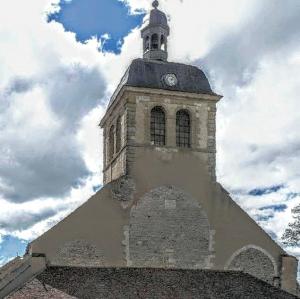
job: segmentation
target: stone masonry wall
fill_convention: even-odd
[[[179,97],[169,97],[165,95],[146,95],[148,94],[140,95],[136,94],[135,97],[135,102],[132,100],[136,107],[135,123],[136,129],[128,132],[130,137],[134,138],[135,145],[142,146],[151,146],[150,141],[150,117],[152,108],[156,106],[160,106],[164,109],[166,118],[166,144],[163,148],[173,149],[179,151],[201,152],[206,154],[207,170],[214,182],[216,178],[215,174],[216,160],[216,103],[210,103],[204,100]],[[182,109],[188,111],[190,115],[191,125],[191,149],[176,147],[176,112]]]
[[[57,265],[80,266],[84,266],[86,267],[91,266],[95,267],[96,266],[104,266],[104,263],[101,252],[96,246],[84,240],[74,240],[66,243],[60,248],[58,250],[55,256],[52,260],[52,265]]]
[[[208,120],[207,124],[208,138],[207,145],[209,154],[208,157],[208,166],[209,172],[213,179],[214,180],[216,180],[215,170],[216,168],[216,105],[212,104],[208,106]]]
[[[104,166],[103,175],[103,180],[105,184],[122,176],[126,174],[126,151],[124,147],[127,141],[127,133],[126,129],[127,125],[127,114],[126,110],[120,102],[119,105],[115,110],[108,120],[104,129],[104,136],[103,141],[104,145],[103,158],[103,168]],[[108,133],[112,125],[114,128],[114,154],[113,159],[109,160],[109,146],[110,142],[109,139],[110,137]],[[120,139],[121,140],[117,141],[117,120],[120,119]],[[117,144],[119,141],[120,147],[117,153]]]
[[[129,260],[127,264],[140,267],[171,267],[194,268],[209,268],[212,256],[210,250],[210,232],[209,223],[206,214],[196,200],[175,187],[169,186],[164,186],[151,191],[143,197],[131,211],[129,231]]]
[[[111,165],[111,179],[112,181],[117,179],[122,176],[126,174],[126,150],[124,150],[120,152],[118,156],[113,162]]]
[[[138,130],[136,127],[136,122],[135,118],[136,114],[136,107],[135,103],[130,102],[126,104],[126,116],[125,120],[126,140],[126,146],[127,144],[126,153],[126,174],[128,174],[130,170],[132,165],[135,161],[135,154],[134,147],[136,143],[136,131]]]
[[[236,270],[243,271],[271,284],[275,283],[274,282],[275,272],[274,265],[271,259],[263,252],[257,249],[253,248],[248,249],[244,250],[234,257],[234,258],[229,265],[228,269],[232,270]]]
[[[156,94],[155,95],[144,93],[127,93],[120,101],[119,105],[112,111],[105,124],[104,155],[105,153],[104,183],[108,183],[122,175],[130,173],[131,166],[135,163],[135,147],[151,147],[150,136],[150,119],[151,109],[156,106],[162,106],[166,114],[166,144],[164,148],[195,152],[200,152],[206,154],[207,170],[213,180],[216,179],[215,173],[216,161],[216,142],[215,137],[216,123],[216,106],[215,102],[210,102],[206,100],[190,98],[186,98],[183,96],[171,96]],[[191,126],[191,149],[176,147],[176,113],[181,109],[187,110],[190,114]],[[113,125],[116,127],[116,121],[121,112],[122,114],[122,147],[126,146],[126,153],[122,158],[120,153],[115,153],[115,157],[112,161],[108,161],[109,128]],[[125,163],[118,160],[125,159]]]

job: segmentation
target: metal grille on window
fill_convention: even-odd
[[[190,141],[190,116],[188,112],[184,110],[181,110],[177,112],[176,117],[176,143],[178,147],[181,147],[188,148],[191,146]]]
[[[154,107],[151,111],[151,122],[150,126],[151,134],[151,143],[155,145],[161,146],[165,145],[165,114],[162,108],[160,107]]]

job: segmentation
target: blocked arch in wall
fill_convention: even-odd
[[[271,284],[275,283],[273,278],[278,277],[278,267],[276,262],[273,256],[264,249],[258,246],[252,245],[248,245],[238,250],[232,255],[228,261],[225,266],[225,270],[233,270],[242,271],[247,273]]]
[[[204,268],[211,268],[211,253],[212,247],[208,217],[198,201],[185,192],[173,186],[163,186],[154,189],[143,196],[131,210],[130,217],[128,248],[130,265],[141,267],[163,267]]]

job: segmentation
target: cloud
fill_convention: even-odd
[[[0,237],[9,235],[23,240],[30,241],[40,236],[40,235],[60,221],[72,212],[79,206],[83,204],[95,191],[92,189],[99,184],[99,178],[96,176],[91,176],[82,187],[76,188],[72,188],[69,195],[60,199],[58,198],[45,198],[37,199],[20,203],[15,203],[4,199],[0,199],[0,205],[1,209],[0,218]]]
[[[82,145],[79,141],[77,135],[84,117],[99,105],[103,105],[106,99],[106,84],[101,65],[99,61],[103,55],[98,52],[97,43],[90,41],[85,45],[76,42],[74,34],[65,32],[62,26],[54,22],[48,23],[41,13],[45,11],[45,6],[51,7],[50,3],[58,5],[58,1],[33,1],[30,5],[18,7],[23,13],[7,20],[7,15],[15,15],[13,1],[7,1],[0,13],[1,19],[5,20],[0,37],[1,46],[0,55],[1,70],[0,75],[4,79],[0,85],[0,142],[1,146],[0,167],[0,196],[15,202],[23,202],[42,197],[64,197],[71,189],[82,185],[91,173],[86,164],[82,155]],[[23,57],[23,61],[18,61],[19,57]]]
[[[5,200],[0,200],[1,211],[0,220],[0,235],[13,235],[17,230],[18,232],[32,228],[35,225],[55,216],[59,213],[66,213],[70,211],[70,206],[73,206],[73,202],[70,200],[57,200],[48,198],[47,200],[43,199],[37,200],[33,200],[29,202],[19,203],[15,203],[9,202]],[[67,206],[66,201],[68,204]]]
[[[89,198],[102,183],[102,135],[98,125],[109,97],[132,59],[139,56],[141,44],[138,30],[134,30],[125,38],[120,55],[99,52],[100,42],[94,38],[83,43],[77,42],[74,33],[66,32],[61,24],[54,22],[47,23],[47,12],[56,12],[60,9],[59,0],[36,0],[26,3],[14,0],[5,2],[0,12],[1,25],[0,32],[0,145],[0,235],[9,235],[28,240],[36,238],[71,212]]]
[[[2,124],[1,128],[0,143],[6,145],[2,149],[0,161],[0,176],[5,187],[0,191],[5,198],[20,202],[41,197],[56,197],[66,195],[70,188],[82,184],[90,173],[81,155],[80,146],[76,135],[82,118],[100,103],[105,94],[105,88],[104,81],[99,71],[76,65],[77,66],[60,67],[54,72],[38,78],[39,81],[15,79],[9,86],[7,94],[9,105],[5,112],[0,112]]]
[[[289,55],[289,51],[300,43],[299,26],[300,28],[300,3],[296,0],[279,1],[269,0],[255,1],[254,10],[252,14],[247,16],[240,26],[234,27],[220,39],[216,43],[209,51],[208,53],[201,61],[207,68],[213,71],[213,75],[223,82],[225,88],[230,85],[239,86],[246,84],[255,77],[255,73],[260,65],[261,61],[269,55],[279,55],[278,59],[284,59],[284,56]]]
[[[12,232],[19,230],[25,230],[29,228],[34,224],[39,222],[45,219],[47,219],[57,214],[59,210],[59,209],[48,208],[48,209],[39,210],[37,214],[35,211],[27,211],[26,214],[20,213],[14,213],[13,218],[12,220],[12,217],[4,217],[7,219],[2,219],[0,223],[0,229],[4,230],[11,233]]]
[[[92,187],[101,185],[102,146],[101,135],[98,124],[109,95],[107,80],[113,83],[115,69],[122,68],[119,62],[112,63],[116,56],[112,54],[106,55],[98,51],[99,43],[96,39],[92,39],[83,44],[77,42],[73,33],[64,31],[64,27],[55,22],[47,23],[46,11],[59,11],[59,0],[34,0],[28,3],[14,1],[5,1],[0,12],[1,25],[0,32],[0,145],[0,236],[11,236],[29,241],[37,237],[66,216],[90,197],[95,192]]]
[[[220,150],[218,156],[219,174],[225,184],[229,184],[232,189],[250,189],[279,185],[287,185],[299,176],[298,170],[300,161],[298,157],[300,140],[299,130],[295,130],[300,124],[297,110],[298,102],[298,92],[300,69],[300,62],[293,55],[300,51],[300,47],[294,49],[288,59],[279,62],[271,57],[263,64],[253,80],[248,86],[238,90],[235,100],[228,98],[219,106],[219,120],[218,127],[219,137],[218,141]]]
[[[290,211],[299,201],[300,186],[299,171],[300,162],[299,155],[300,138],[299,133],[300,122],[298,110],[300,67],[300,2],[295,0],[283,1],[263,0],[249,2],[245,4],[241,18],[235,17],[233,22],[224,22],[223,27],[219,26],[221,22],[217,20],[217,30],[212,28],[200,31],[203,37],[193,43],[200,56],[194,55],[194,50],[190,51],[190,56],[198,66],[203,68],[208,75],[215,90],[225,96],[218,105],[217,126],[217,151],[218,178],[232,194],[234,199],[275,239],[279,242],[282,234],[292,218]],[[248,193],[252,190],[266,190],[273,186],[285,186],[282,188],[257,197]],[[205,45],[203,52],[199,51],[200,39]],[[191,14],[188,22],[194,22]],[[182,7],[189,4],[182,2]],[[189,44],[184,41],[183,45]]]
[[[98,105],[104,105],[106,86],[103,76],[100,71],[95,67],[91,69],[78,64],[66,67],[62,67],[50,74],[51,78],[45,85],[46,90],[52,110],[61,119],[65,119],[65,125],[71,127],[67,129],[76,131],[78,128],[79,122],[84,116]]]

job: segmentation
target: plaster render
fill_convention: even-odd
[[[298,295],[300,298],[300,291],[299,284],[297,281],[298,261],[295,257],[286,255],[282,255],[282,269],[281,285],[282,289],[286,290],[290,292],[291,292],[292,289],[292,293]]]
[[[228,261],[237,250],[251,243],[265,249],[273,257],[277,267],[280,267],[281,256],[284,252],[249,216],[236,205],[218,184],[211,183],[209,176],[204,172],[202,167],[194,167],[199,158],[188,154],[172,153],[173,157],[168,161],[158,158],[164,153],[141,149],[143,158],[143,165],[147,170],[147,180],[144,179],[139,163],[135,164],[135,177],[120,179],[107,185],[81,207],[38,239],[31,243],[31,252],[35,254],[44,253],[49,264],[55,264],[57,257],[57,252],[69,242],[75,240],[84,240],[97,248],[95,256],[100,256],[99,263],[103,266],[151,266],[149,261],[154,257],[153,253],[155,249],[154,240],[165,237],[166,243],[159,249],[170,262],[171,267],[199,267],[215,269],[223,269]],[[128,201],[124,201],[119,187],[129,180],[129,190],[125,183],[125,194],[129,194]],[[83,253],[81,265],[89,266],[89,253],[85,262]],[[160,267],[163,257],[157,259],[152,265]],[[182,251],[187,244],[196,250]],[[151,243],[147,245],[148,253],[143,244],[144,238]],[[148,221],[148,215],[151,215],[149,222],[143,221],[143,216]],[[73,264],[65,259],[64,265]],[[134,184],[134,192],[129,191]],[[156,170],[160,173],[158,177]]]
[[[128,213],[122,206],[120,201],[114,198],[112,190],[115,187],[111,184],[104,188],[79,208],[43,235],[30,244],[30,249],[33,254],[45,253],[48,265],[54,265],[59,263],[61,265],[72,265],[74,256],[77,264],[89,266],[91,258],[99,266],[125,266],[125,260],[123,256],[122,239],[123,241],[123,228],[128,222]],[[81,246],[84,242],[88,246]]]

